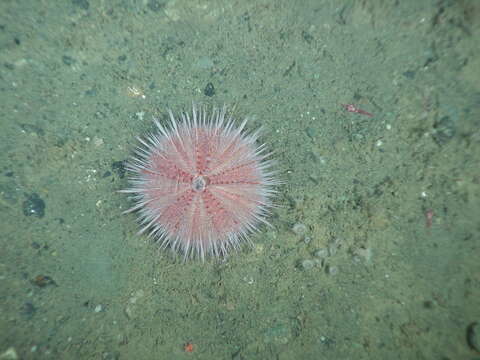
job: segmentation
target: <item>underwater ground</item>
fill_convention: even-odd
[[[444,0],[372,1],[305,0],[223,1],[191,0],[44,1],[0,1],[0,359],[358,359],[480,359],[480,2]],[[154,244],[147,236],[139,236],[135,214],[122,215],[133,203],[117,191],[127,186],[124,164],[136,146],[136,138],[152,129],[153,116],[165,122],[168,108],[176,112],[191,109],[192,102],[213,106],[229,105],[238,120],[249,116],[248,129],[264,128],[262,139],[273,152],[284,184],[278,188],[277,205],[270,218],[273,228],[263,227],[252,239],[254,244],[224,259],[184,261]]]

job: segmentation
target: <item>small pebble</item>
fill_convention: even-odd
[[[338,248],[336,244],[330,244],[328,247],[328,252],[329,256],[332,256],[336,254]]]
[[[32,193],[34,194],[29,195],[25,201],[24,201],[22,206],[23,212],[25,216],[35,216],[39,218],[43,218],[45,214],[45,203],[36,193]]]
[[[338,267],[334,266],[327,265],[325,269],[326,273],[329,275],[335,276],[334,275],[338,274]]]
[[[301,265],[304,270],[308,270],[312,269],[315,265],[315,262],[311,260],[306,259],[301,262]]]
[[[305,235],[307,231],[307,227],[303,224],[301,223],[297,223],[292,227],[292,231],[297,235],[301,235],[299,236]]]
[[[480,323],[478,322],[472,322],[467,328],[467,338],[468,346],[473,350],[480,352]]]
[[[321,249],[317,250],[314,254],[316,257],[320,258],[324,258],[328,257],[329,253],[328,249]]]
[[[292,329],[288,324],[283,324],[281,323],[267,329],[264,334],[264,342],[267,344],[285,345],[294,337],[294,333]]]
[[[49,276],[41,274],[39,275],[37,275],[31,282],[35,285],[41,288],[43,288],[50,285],[54,285],[57,286],[56,282]]]
[[[96,306],[94,310],[95,313],[98,313],[102,311],[103,309],[102,305],[100,304]]]
[[[366,263],[370,263],[371,262],[372,254],[372,250],[369,248],[358,248],[355,252],[355,256],[360,258],[364,260]]]
[[[8,349],[1,354],[0,355],[0,359],[5,360],[15,360],[19,359],[19,358],[14,347],[9,347]]]
[[[314,261],[316,266],[323,267],[324,259],[315,259],[312,261]]]

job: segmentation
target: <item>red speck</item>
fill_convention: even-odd
[[[194,347],[192,343],[189,342],[184,345],[184,350],[185,352],[192,353],[194,349]]]
[[[364,115],[371,117],[373,117],[373,114],[370,113],[359,108],[352,104],[342,104],[342,105],[347,111]]]
[[[432,222],[434,214],[433,210],[431,209],[430,209],[425,212],[426,223],[426,227],[429,228],[432,226]]]

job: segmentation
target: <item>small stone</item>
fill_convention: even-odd
[[[328,248],[328,252],[329,256],[332,256],[336,254],[337,250],[337,246],[333,245],[329,245]]]
[[[302,269],[307,270],[308,270],[312,269],[315,265],[315,261],[306,259],[302,261],[301,264]]]
[[[334,275],[338,274],[338,267],[329,265],[327,265],[325,269],[325,272],[329,275],[335,276]]]
[[[354,256],[355,254],[355,259],[362,259],[366,264],[370,264],[371,262],[372,254],[372,250],[369,248],[359,248],[355,251]]]
[[[439,120],[435,122],[433,126],[434,130],[432,136],[435,142],[439,145],[443,145],[453,138],[456,132],[455,122],[448,116],[444,116]]]
[[[211,96],[215,95],[215,90],[214,86],[210,81],[206,86],[204,90],[204,94],[209,97],[213,97]]]
[[[125,175],[126,171],[125,162],[123,161],[114,161],[111,166],[113,171],[121,178],[123,178]]]
[[[263,253],[264,251],[264,245],[262,244],[256,243],[254,246],[254,252],[259,255]]]
[[[134,306],[127,305],[124,310],[124,312],[127,318],[130,320],[133,318],[134,314]]]
[[[120,359],[120,354],[117,352],[104,352],[102,355],[102,360],[116,360]]]
[[[305,131],[306,131],[307,137],[308,135],[311,139],[315,139],[316,135],[317,137],[317,132],[316,128],[311,127],[307,127]]]
[[[315,259],[313,260],[316,266],[323,267],[324,259]]]
[[[37,310],[37,308],[30,302],[25,302],[21,309],[21,314],[27,318],[27,319],[31,319],[35,314]]]
[[[278,324],[270,328],[265,331],[264,336],[264,342],[268,344],[279,344],[284,345],[289,342],[293,335],[291,328],[285,324]]]
[[[414,71],[409,71],[411,70],[407,71],[406,71],[401,74],[406,77],[408,79],[414,79],[416,74],[416,72]]]
[[[89,6],[89,1],[87,0],[72,0],[72,3],[77,6],[84,10],[88,10]]]
[[[50,285],[54,285],[57,286],[56,282],[51,277],[46,275],[40,274],[41,275],[37,275],[32,281],[33,284],[41,288],[43,288]]]
[[[102,305],[100,304],[96,306],[94,310],[95,313],[98,313],[102,311],[103,309]]]
[[[138,289],[129,300],[131,304],[135,304],[140,298],[144,297],[144,291],[142,289]]]
[[[43,217],[45,213],[45,203],[36,193],[32,193],[34,194],[29,195],[27,199],[23,202],[23,212],[25,216],[31,216],[33,215],[39,218]]]
[[[158,12],[162,10],[165,6],[165,4],[163,1],[153,0],[149,0],[147,3],[147,7],[153,12]]]
[[[198,69],[206,70],[212,68],[213,68],[214,64],[210,57],[200,57],[196,62],[194,66]]]
[[[423,307],[426,309],[432,309],[434,306],[434,302],[430,301],[431,300],[427,300],[423,302]]]
[[[480,352],[480,323],[476,322],[472,322],[467,328],[467,338],[468,346],[473,350]]]
[[[297,223],[292,227],[292,231],[297,235],[301,236],[305,235],[307,231],[307,227],[303,224],[301,223]]]
[[[327,257],[329,256],[329,252],[328,249],[321,249],[317,250],[314,254],[314,256],[315,256],[322,259]]]
[[[143,290],[139,289],[130,297],[129,302],[125,308],[124,313],[129,320],[134,319],[137,314],[137,309],[139,306],[138,301],[142,298],[143,298],[145,294]]]
[[[11,347],[1,354],[0,355],[0,359],[3,360],[15,360],[19,359],[19,358],[16,352],[15,348]]]
[[[75,59],[69,56],[65,55],[63,57],[62,55],[62,60],[65,65],[71,65],[75,63],[76,61]]]

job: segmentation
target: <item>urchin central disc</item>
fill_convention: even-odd
[[[203,192],[207,186],[209,182],[209,181],[208,177],[201,175],[195,176],[192,182],[192,187],[194,191],[199,192]]]

